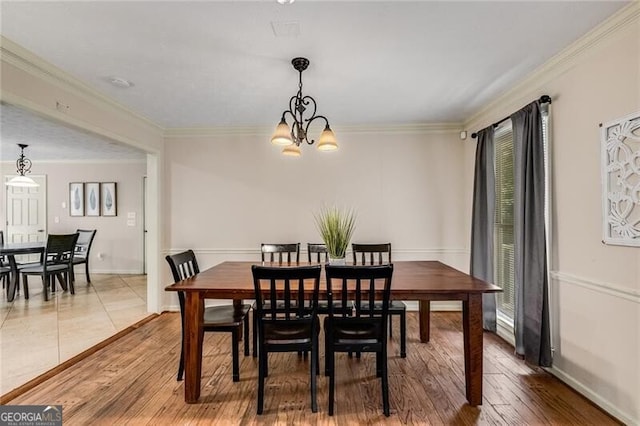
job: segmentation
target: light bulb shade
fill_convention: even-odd
[[[37,183],[32,179],[26,176],[16,176],[12,178],[6,183],[7,186],[22,187],[37,187],[40,185]]]
[[[278,124],[270,142],[275,145],[286,146],[293,144],[293,140],[292,140],[289,127],[284,119]]]
[[[282,154],[286,156],[298,157],[301,156],[301,151],[298,145],[294,144],[290,144],[292,145],[287,146],[283,149]]]
[[[338,149],[337,141],[336,140],[335,135],[328,125],[327,125],[323,131],[318,142],[317,149],[321,151],[333,151]]]

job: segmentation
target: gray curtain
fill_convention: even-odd
[[[492,125],[478,132],[475,164],[471,244],[471,262],[470,269],[471,275],[490,283],[494,283],[494,243],[495,185],[494,158],[494,130]],[[483,294],[483,329],[496,332],[496,293]]]
[[[535,101],[511,116],[513,130],[515,154],[514,163],[515,184],[514,191],[514,238],[515,300],[515,325],[516,353],[524,356],[526,361],[536,365],[547,366],[551,365],[546,244],[545,215],[545,184],[544,149],[542,131],[542,119],[539,102]]]

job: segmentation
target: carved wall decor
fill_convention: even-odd
[[[640,111],[633,114],[603,125],[601,131],[603,195],[603,225],[604,237],[603,242],[610,244],[633,246],[640,246]]]

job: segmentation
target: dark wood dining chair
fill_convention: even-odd
[[[385,417],[390,415],[387,357],[387,329],[390,299],[390,292],[393,270],[393,264],[371,266],[343,266],[325,265],[326,281],[329,304],[329,313],[324,319],[325,341],[325,357],[326,373],[329,377],[329,416],[334,415],[335,357],[336,352],[376,353],[376,374],[381,380],[383,410]],[[344,301],[348,292],[354,292],[355,316],[350,316],[335,312],[332,308],[335,291]]]
[[[4,289],[6,285],[8,285],[10,270],[7,260],[4,255],[0,255],[0,268],[0,279],[2,282],[2,288]],[[4,235],[2,230],[0,230],[0,245],[4,245]],[[6,267],[6,272],[5,270]]]
[[[313,243],[307,243],[308,262],[313,264],[313,262],[326,264],[329,261],[328,252],[325,244]],[[334,312],[338,311],[343,312],[347,315],[351,315],[353,310],[353,305],[351,301],[345,301],[344,306],[342,300],[334,300],[333,305]],[[320,300],[318,304],[318,314],[328,314],[328,300]]]
[[[261,243],[261,258],[262,262],[294,263],[299,263],[300,243],[289,243],[283,244],[279,243],[275,244],[267,243]]]
[[[239,358],[238,349],[241,332],[244,325],[244,355],[249,356],[248,335],[248,312],[252,306],[246,304],[238,306],[230,305],[204,307],[203,330],[207,332],[231,332],[232,340],[232,375],[234,383],[239,381]],[[169,265],[175,282],[181,281],[200,272],[195,255],[191,249],[178,254],[165,256],[165,258]],[[182,329],[182,336],[180,358],[177,378],[178,382],[183,379],[184,369],[184,346],[185,296],[183,291],[178,291]]]
[[[72,234],[48,235],[45,251],[41,256],[38,264],[22,268],[18,272],[22,274],[24,294],[25,299],[29,298],[27,277],[30,275],[38,275],[42,278],[44,300],[48,301],[48,294],[49,286],[53,292],[55,288],[55,278],[57,277],[61,284],[63,291],[69,289],[71,294],[75,294],[74,284],[72,278],[72,259],[75,245],[78,237],[77,233]]]
[[[97,229],[89,230],[78,229],[76,232],[79,234],[73,257],[73,263],[74,267],[77,265],[84,264],[87,283],[91,283],[89,269],[90,252],[94,238],[96,234]],[[72,278],[75,282],[75,273],[72,268],[73,273]]]
[[[317,412],[316,384],[319,365],[318,336],[319,332],[319,322],[317,314],[321,265],[297,267],[269,267],[253,265],[252,270],[256,300],[255,314],[257,318],[259,342],[258,359],[259,373],[257,414],[263,414],[265,380],[268,374],[268,353],[273,352],[311,352],[310,371],[311,412]],[[310,305],[306,305],[304,292],[305,286],[314,288]]]
[[[362,244],[352,243],[353,263],[356,265],[374,265],[389,264],[392,262],[391,255],[391,243],[371,244]],[[403,301],[391,300],[389,308],[389,337],[393,338],[392,316],[396,315],[400,317],[400,354],[401,358],[406,358],[406,312],[407,306]],[[375,305],[376,309],[380,309],[381,303]]]
[[[261,243],[261,261],[282,264],[299,264],[300,247],[300,243]],[[252,307],[254,311],[253,320],[253,357],[257,357],[258,346],[257,342],[258,338],[257,332],[257,317],[255,314],[255,303]]]

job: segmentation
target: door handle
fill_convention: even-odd
[[[44,232],[44,229],[40,229],[38,230],[36,231],[38,232]]]

